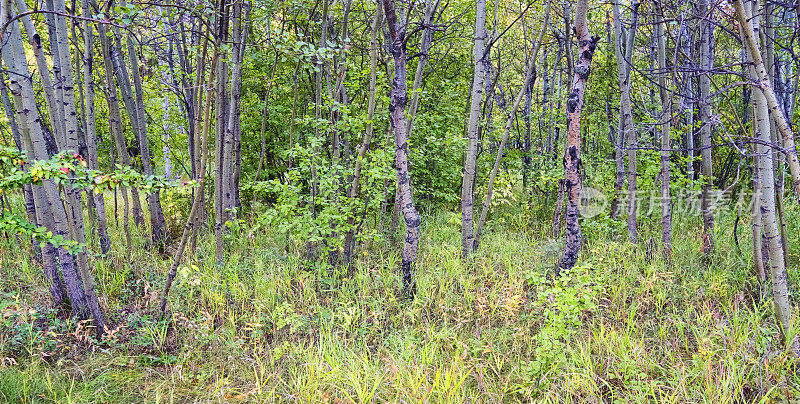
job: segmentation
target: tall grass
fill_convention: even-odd
[[[776,402],[799,398],[794,356],[780,346],[769,297],[760,298],[752,272],[748,217],[739,222],[740,253],[736,248],[732,229],[736,212],[722,211],[717,218],[715,254],[708,260],[700,254],[700,218],[675,218],[674,266],[665,266],[655,240],[661,239],[656,220],[642,222],[640,245],[626,243],[622,225],[603,218],[584,220],[585,243],[577,268],[555,281],[551,275],[563,241],[551,238],[541,212],[511,214],[491,225],[474,260],[464,264],[459,258],[459,215],[440,211],[425,217],[416,272],[419,292],[413,300],[403,299],[397,267],[399,250],[383,237],[372,237],[359,248],[353,272],[299,259],[302,243],[268,231],[250,234],[245,223],[234,234],[225,266],[213,265],[213,239],[201,235],[198,252],[181,267],[170,300],[171,318],[160,319],[155,309],[169,260],[146,248],[142,233],[135,234],[130,262],[118,227],[113,227],[114,256],[91,258],[103,303],[115,329],[102,341],[96,341],[86,323],[77,323],[50,309],[43,277],[15,236],[7,236],[0,247],[0,401],[19,402],[400,402],[734,402]],[[798,238],[792,236],[790,279],[797,284]],[[787,208],[790,234],[800,229],[797,205]]]

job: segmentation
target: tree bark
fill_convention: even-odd
[[[713,15],[710,11],[709,0],[699,0],[698,5],[700,18],[700,68],[702,72],[699,78],[701,129],[700,127],[703,184],[702,190],[701,205],[703,224],[703,251],[706,256],[712,254],[714,247],[714,218],[711,203],[713,189],[712,154],[712,146],[711,142],[712,128],[710,108],[710,76],[713,65]]]
[[[791,326],[791,303],[789,299],[788,282],[779,227],[776,214],[774,174],[772,160],[772,151],[770,147],[770,122],[771,102],[768,102],[768,92],[774,97],[763,63],[751,20],[752,16],[745,9],[741,0],[730,1],[734,7],[736,16],[740,23],[743,40],[754,63],[750,70],[753,77],[760,81],[759,87],[762,91],[755,92],[756,114],[754,123],[755,137],[760,140],[756,145],[756,167],[759,178],[759,188],[754,190],[759,199],[759,209],[764,239],[768,248],[770,273],[773,296],[774,314],[781,330],[784,344],[791,343],[787,340]],[[783,116],[778,108],[777,112]]]
[[[16,100],[15,107],[16,121],[21,127],[26,139],[24,143],[32,158],[38,160],[48,160],[49,156],[41,124],[41,118],[36,107],[33,84],[27,62],[23,56],[25,52],[18,24],[12,22],[3,36],[8,43],[2,55],[9,73],[10,90]],[[54,277],[54,270],[50,265],[57,262],[63,275],[66,288],[66,294],[69,298],[73,316],[80,319],[87,319],[89,315],[87,299],[74,257],[63,247],[56,249],[48,244],[44,250],[46,273],[51,283],[51,294],[56,284]],[[55,235],[71,241],[67,216],[56,184],[51,180],[44,180],[42,186],[34,186],[35,200],[39,202],[36,207],[39,223],[45,225]],[[11,20],[12,11],[8,1],[3,0],[3,21]],[[55,294],[53,298],[58,303],[64,298]]]
[[[485,47],[485,42],[487,35],[485,27],[486,17],[486,0],[476,0],[476,17],[473,54],[474,58],[473,80],[471,89],[469,118],[467,130],[467,147],[464,165],[461,192],[462,229],[462,259],[466,259],[474,248],[473,210],[474,200],[474,190],[473,186],[476,174],[478,141],[478,134],[484,90],[484,65],[483,60],[486,56]]]
[[[66,142],[64,150],[71,150],[76,152],[80,150],[78,117],[76,109],[74,89],[74,79],[66,18],[66,8],[64,0],[54,0],[55,11],[61,14],[56,16],[56,40],[55,45],[58,49],[61,67],[61,75],[59,79],[63,81],[62,101],[63,105]],[[82,283],[89,311],[94,320],[97,334],[103,334],[105,325],[105,319],[95,288],[94,280],[89,267],[86,251],[83,250],[77,254],[77,267]],[[81,244],[85,243],[84,220],[81,199],[81,189],[69,186],[64,187],[67,204],[67,215],[75,241]],[[51,48],[55,47],[51,37]]]
[[[672,108],[672,97],[668,90],[667,83],[666,44],[664,15],[661,2],[657,4],[660,21],[656,22],[655,29],[655,34],[657,42],[657,58],[658,68],[662,71],[658,79],[662,107],[661,116],[661,149],[660,153],[661,171],[660,197],[661,201],[662,247],[665,260],[668,264],[672,262],[671,196],[670,187],[671,173],[670,160],[671,138]]]
[[[746,17],[744,8],[741,0],[730,0],[734,7],[736,17],[741,27],[741,33],[743,44],[746,48],[754,65],[753,79],[755,80],[754,86],[758,88],[765,98],[769,114],[774,121],[783,138],[785,154],[792,178],[792,183],[796,197],[800,198],[800,169],[794,137],[791,126],[783,114],[777,99],[768,74],[765,67],[752,24]]]
[[[83,62],[85,87],[84,103],[85,101],[87,159],[89,168],[99,170],[99,163],[95,105],[95,94],[93,78],[94,54],[94,45],[95,39],[92,27],[87,19],[83,22],[84,38],[84,55]],[[110,251],[110,241],[108,236],[104,192],[92,192],[92,201],[96,212],[98,237],[102,253],[107,255]],[[87,1],[83,1],[83,14],[92,15]]]
[[[587,17],[588,7],[588,0],[578,0],[576,4],[574,33],[578,42],[579,55],[572,80],[572,88],[566,105],[567,113],[567,146],[564,157],[565,179],[565,185],[568,198],[565,218],[567,239],[563,256],[556,270],[556,277],[563,271],[569,271],[576,263],[581,241],[581,231],[579,219],[579,208],[582,185],[579,173],[580,161],[581,133],[580,119],[583,107],[587,81],[591,71],[591,64],[596,45],[600,38],[591,36],[588,27]]]
[[[228,108],[227,88],[228,78],[228,62],[225,57],[217,63],[215,75],[216,79],[215,104],[215,147],[214,192],[214,230],[216,243],[215,258],[217,265],[221,265],[223,261],[225,226],[228,221],[229,214],[226,210],[227,206],[225,195],[230,179],[225,176],[229,172],[228,167],[233,156],[230,152],[233,148],[233,139],[229,138],[226,121],[229,117],[227,112]],[[228,41],[228,28],[230,16],[228,10],[229,6],[227,0],[221,0],[217,5],[216,15],[215,52],[222,52],[221,46]]]
[[[39,248],[39,242],[31,237],[31,249],[34,253],[34,259],[41,263],[46,277],[53,302],[56,307],[62,306],[67,297],[67,293],[60,276],[55,248],[50,244],[45,244],[43,248]],[[15,109],[10,100],[3,75],[0,79],[0,88],[4,110],[19,150],[33,157],[33,152],[30,140],[30,136],[24,123],[18,124],[15,115],[15,110],[22,110],[21,107]],[[47,218],[46,214],[50,209],[44,204],[41,187],[27,184],[23,188],[25,207],[29,222],[37,226],[52,228],[52,223]],[[0,23],[4,21],[7,15],[4,11],[0,16]],[[17,104],[21,105],[21,100],[19,94],[14,97]],[[8,68],[10,69],[11,59],[4,57]]]
[[[619,129],[627,144],[628,170],[628,193],[627,197],[628,231],[629,241],[636,243],[638,238],[637,215],[637,150],[638,146],[636,132],[633,126],[630,87],[630,75],[632,62],[633,49],[638,21],[638,12],[639,2],[634,0],[631,9],[631,27],[624,33],[618,0],[613,3],[615,42],[615,52],[617,60],[618,76],[618,82],[620,90],[620,108]]]
[[[389,50],[394,60],[395,73],[393,81],[389,107],[390,117],[390,124],[394,131],[395,143],[395,166],[400,197],[400,205],[406,225],[406,233],[401,263],[404,291],[408,294],[414,295],[416,286],[413,276],[413,264],[416,258],[419,244],[419,238],[420,216],[414,205],[410,182],[410,174],[408,168],[408,138],[405,129],[405,108],[407,100],[406,79],[406,58],[405,31],[398,23],[394,0],[382,0],[391,41],[389,45]]]

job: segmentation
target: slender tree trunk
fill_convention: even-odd
[[[529,189],[529,177],[531,169],[532,158],[531,153],[531,139],[532,117],[532,107],[533,83],[529,83],[528,87],[525,90],[525,102],[523,108],[523,112],[525,124],[525,136],[523,142],[523,167],[522,171],[523,177],[523,194],[526,199],[526,204],[530,198]],[[553,141],[550,137],[548,141]]]
[[[565,189],[565,179],[559,179],[558,186],[558,194],[556,203],[556,207],[554,213],[553,227],[552,231],[553,237],[557,239],[561,236],[561,228],[563,212],[563,204]]]
[[[117,89],[111,72],[115,71],[111,60],[112,46],[106,34],[106,29],[102,24],[98,24],[97,29],[103,56],[103,62],[107,73],[106,82],[106,90],[109,115],[109,129],[114,140],[119,158],[123,166],[133,168],[124,135],[122,133],[122,115],[119,109],[119,102],[117,98]],[[123,208],[122,228],[125,234],[126,254],[129,260],[133,241],[131,235],[129,222],[130,218],[129,211],[133,209],[133,222],[142,229],[144,225],[144,218],[142,212],[141,199],[139,195],[139,190],[135,186],[129,189],[121,188]],[[127,197],[130,189],[131,198]]]
[[[634,0],[631,9],[631,27],[624,33],[618,1],[613,4],[615,40],[615,53],[617,58],[618,76],[618,82],[620,89],[620,111],[619,128],[627,143],[628,169],[628,192],[627,199],[628,231],[629,241],[636,243],[638,238],[637,217],[637,169],[636,158],[638,145],[636,133],[632,119],[632,108],[630,94],[630,76],[634,43],[638,20],[638,12],[639,2]]]
[[[364,158],[371,143],[374,129],[373,121],[376,103],[377,71],[378,43],[378,31],[382,23],[382,14],[381,5],[378,4],[372,23],[370,38],[370,82],[367,115],[367,125],[362,143],[361,143],[355,163],[353,178],[352,182],[348,190],[348,197],[351,201],[358,195],[360,187],[361,172]],[[344,250],[344,256],[345,262],[349,265],[353,258],[353,254],[355,241],[355,214],[352,214],[349,220],[349,229],[345,237]],[[412,119],[409,119],[407,125],[409,133],[412,126]],[[418,96],[416,93],[412,99],[412,107],[414,104],[414,100]],[[424,69],[420,69],[418,65],[417,73]],[[422,56],[419,63],[422,63]]]
[[[393,81],[389,108],[391,126],[394,130],[395,144],[395,166],[401,202],[401,208],[406,226],[406,233],[401,264],[403,275],[403,283],[405,292],[414,295],[416,287],[413,277],[413,264],[416,258],[419,244],[419,238],[420,216],[414,205],[410,182],[410,174],[408,168],[408,138],[405,129],[405,108],[407,100],[406,81],[406,60],[405,31],[398,23],[394,0],[382,0],[391,41],[389,45],[389,50],[394,59],[395,73]]]
[[[691,72],[692,68],[692,49],[694,49],[694,35],[690,26],[691,22],[688,18],[691,12],[691,5],[687,5],[681,16],[679,37],[680,43],[680,47],[684,60],[683,68],[684,72],[683,95],[681,110],[684,115],[685,126],[686,130],[686,150],[687,156],[686,175],[688,180],[694,180],[694,169],[694,103],[693,76]]]
[[[61,70],[61,59],[59,54],[60,50],[57,46],[53,46],[54,41],[57,37],[56,33],[55,6],[53,0],[44,0],[44,9],[52,12],[43,14],[48,28],[48,37],[51,43],[50,48],[53,78],[53,84],[55,105],[54,112],[56,117],[64,117],[63,92],[64,83]],[[63,148],[66,142],[65,127],[65,120],[57,119],[53,122],[53,134],[58,148]]]
[[[60,116],[60,112],[61,105],[56,101],[54,84],[50,76],[50,72],[41,38],[37,31],[30,15],[26,15],[29,11],[24,0],[16,0],[16,4],[18,12],[22,16],[21,20],[30,42],[36,62],[39,75],[41,80],[41,84],[44,91],[48,114],[53,117]],[[61,132],[63,128],[63,124],[57,124],[52,127],[57,139],[63,139]],[[54,60],[54,71],[58,62]],[[53,54],[54,58],[57,54]]]
[[[228,112],[228,94],[227,90],[228,76],[228,61],[224,58],[218,62],[215,75],[216,79],[215,122],[215,130],[216,134],[215,143],[214,198],[214,230],[216,242],[216,262],[218,266],[223,263],[225,226],[229,214],[226,210],[226,193],[230,179],[226,177],[230,161],[234,156],[230,153],[233,149],[233,139],[229,139],[226,122],[229,117]],[[220,49],[228,40],[229,17],[228,10],[229,6],[227,0],[220,0],[216,12],[217,16],[215,52],[224,52]]]
[[[660,154],[661,168],[661,180],[660,189],[661,203],[662,245],[664,257],[667,264],[672,262],[671,196],[670,187],[671,172],[670,161],[671,137],[672,109],[672,99],[666,79],[668,68],[666,61],[666,44],[664,14],[661,3],[657,3],[660,21],[656,22],[654,29],[657,43],[657,58],[658,68],[662,71],[658,79],[662,107],[661,116],[661,150]]]
[[[509,111],[500,144],[498,148],[494,164],[493,169],[488,180],[487,191],[483,204],[480,217],[476,229],[473,247],[476,251],[479,246],[480,239],[487,215],[490,208],[493,195],[493,185],[499,170],[504,150],[514,121],[516,117],[516,112],[520,105],[525,93],[531,82],[535,82],[536,71],[535,67],[538,57],[538,53],[543,42],[544,35],[548,27],[550,8],[551,3],[549,1],[544,12],[544,19],[541,31],[531,54],[522,87],[518,91],[513,104]]]
[[[166,312],[168,295],[175,277],[185,249],[198,217],[200,209],[204,208],[203,198],[205,183],[205,170],[208,160],[208,139],[210,128],[211,106],[213,98],[210,92],[206,97],[204,117],[205,116],[201,142],[201,154],[202,158],[199,165],[199,171],[198,190],[195,192],[191,209],[189,215],[183,229],[182,236],[168,273],[164,288],[160,299],[159,308],[162,314]],[[217,63],[217,54],[215,54],[210,72],[209,84],[214,81],[215,66]],[[198,90],[198,97],[203,97],[202,92]],[[203,101],[199,98],[198,101]]]
[[[575,63],[572,48],[572,41],[570,33],[574,34],[575,26],[572,25],[572,22],[570,17],[572,13],[572,7],[571,9],[572,2],[567,1],[563,3],[564,36],[564,49],[566,57],[567,71],[566,77],[573,77],[574,75]]]
[[[77,112],[75,107],[74,80],[66,17],[67,13],[64,0],[54,0],[55,11],[61,14],[56,16],[56,45],[61,65],[61,79],[64,85],[62,96],[66,142],[64,150],[80,151],[79,138],[79,129]],[[94,280],[89,267],[86,251],[84,250],[77,254],[77,268],[81,278],[89,312],[94,320],[97,333],[102,335],[105,325],[105,319],[95,288]],[[79,243],[85,243],[84,223],[80,189],[69,186],[64,186],[67,202],[67,216],[75,236],[74,240]],[[51,48],[54,46],[51,37]],[[51,121],[55,123],[51,116]]]
[[[759,188],[754,190],[759,199],[759,208],[763,234],[768,250],[774,309],[774,314],[780,326],[784,344],[792,343],[787,340],[791,326],[791,304],[789,297],[787,273],[784,261],[780,232],[776,214],[774,174],[772,160],[772,152],[770,148],[770,115],[772,103],[768,101],[770,93],[774,97],[762,60],[751,17],[740,0],[731,1],[740,24],[743,41],[754,64],[751,68],[751,75],[759,81],[759,88],[763,91],[757,91],[754,95],[757,112],[754,124],[756,131],[755,135],[759,141],[756,145],[756,166],[759,178]],[[777,115],[783,115],[778,108]]]
[[[742,28],[741,32],[743,44],[746,48],[753,62],[755,71],[753,75],[755,81],[754,86],[758,88],[766,99],[768,110],[783,138],[786,159],[790,169],[793,187],[796,197],[800,199],[800,169],[794,137],[791,126],[782,112],[763,61],[754,30],[752,25],[745,16],[741,0],[730,0],[736,11],[736,17]]]
[[[230,91],[227,107],[224,148],[225,157],[234,156],[233,160],[228,158],[223,166],[223,182],[225,186],[222,192],[223,206],[223,223],[235,219],[235,209],[239,207],[238,199],[238,182],[241,153],[240,111],[242,87],[242,66],[244,54],[244,48],[247,34],[248,6],[238,2],[231,5],[234,9],[232,32],[233,41],[231,58]]]
[[[256,185],[260,179],[264,164],[264,158],[267,151],[266,133],[267,121],[269,114],[269,101],[271,86],[268,85],[264,97],[264,107],[262,111],[262,119],[259,140],[260,146],[259,161],[255,177],[254,176],[253,185]],[[276,68],[273,68],[272,77],[274,77]],[[253,197],[253,203],[256,199],[255,191]],[[274,64],[277,66],[277,56]]]
[[[703,252],[708,256],[714,251],[714,218],[711,203],[713,189],[712,154],[712,146],[711,142],[712,128],[710,106],[710,77],[713,66],[713,15],[710,11],[709,0],[700,0],[698,4],[700,19],[700,68],[702,72],[699,78],[701,129],[700,127],[703,185],[701,203],[701,207],[703,222]]]
[[[754,269],[758,282],[760,286],[759,291],[761,297],[765,296],[766,288],[767,276],[765,264],[766,260],[762,250],[762,222],[760,210],[760,197],[755,190],[761,189],[759,175],[759,171],[757,165],[757,151],[755,141],[751,145],[752,162],[751,165],[754,191],[750,205],[751,209],[752,226],[751,226]],[[756,101],[755,97],[749,96],[752,93],[748,92],[744,98],[750,107],[744,110],[748,111],[752,108],[753,121],[757,119],[758,115]],[[743,61],[746,66],[751,66],[752,62],[748,51],[743,51]],[[753,128],[754,134],[758,132],[759,126],[754,121]],[[742,73],[749,74],[753,67],[747,67],[747,71]],[[745,123],[751,114],[747,113]]]
[[[567,238],[563,256],[556,270],[557,277],[562,270],[570,270],[576,263],[581,241],[581,231],[579,219],[579,208],[582,183],[579,173],[580,161],[581,133],[580,119],[583,107],[587,81],[591,71],[591,64],[596,45],[600,38],[591,36],[587,24],[588,0],[579,0],[576,2],[574,31],[578,44],[579,54],[566,107],[567,111],[567,147],[564,158],[565,176],[565,185],[568,198],[565,218]]]
[[[409,107],[409,116],[407,122],[406,134],[411,134],[414,120],[416,116],[421,91],[423,75],[429,59],[429,51],[432,41],[434,31],[432,27],[432,20],[441,0],[425,0],[425,12],[423,18],[423,27],[424,27],[420,44],[419,56],[416,68],[412,90],[412,96]]]
[[[133,167],[122,130],[122,119],[117,96],[117,88],[113,78],[112,45],[107,35],[106,26],[97,23],[98,35],[100,40],[106,74],[106,90],[109,115],[109,129],[116,145],[117,154],[122,165],[128,167]],[[131,196],[129,201],[128,190],[124,188],[121,190],[124,206],[123,228],[126,238],[127,256],[130,257],[132,242],[129,226],[129,216],[128,212],[131,207],[134,223],[141,228],[145,226],[139,193],[137,187],[130,187]]]
[[[315,135],[317,139],[322,139],[324,135],[323,131],[320,127],[320,123],[323,118],[322,112],[323,102],[323,79],[325,67],[325,63],[321,58],[317,58],[316,63],[314,94],[315,96],[315,117],[317,122],[315,125]],[[310,187],[311,209],[311,216],[314,221],[317,217],[317,209],[316,202],[318,191],[318,175],[316,165],[316,158],[319,152],[318,142],[314,142],[314,146],[310,162],[311,182]],[[323,0],[323,11],[321,23],[321,33],[318,48],[323,48],[327,47],[328,22],[328,14],[329,0]],[[315,251],[314,244],[310,240],[306,242],[306,260],[313,260],[315,256]]]
[[[143,90],[140,72],[139,59],[132,37],[129,33],[127,36],[127,50],[131,65],[131,78],[132,76],[135,95],[135,106],[134,111],[129,111],[135,113],[136,117],[136,128],[141,156],[143,171],[145,175],[154,175],[154,171],[148,142]],[[150,213],[150,218],[153,242],[162,249],[168,237],[165,219],[160,200],[160,194],[158,189],[147,195],[148,202]],[[125,1],[123,0],[121,5],[125,6]],[[119,65],[124,66],[124,61]]]
[[[193,103],[196,107],[196,118],[193,131],[196,137],[195,146],[196,146],[195,155],[199,160],[196,165],[197,170],[195,174],[196,178],[206,177],[207,173],[207,163],[204,171],[200,171],[199,166],[209,153],[202,150],[202,143],[201,134],[204,127],[210,125],[210,97],[204,103],[205,85],[205,62],[208,49],[208,39],[203,39],[202,51],[197,56],[196,62],[197,68],[195,83],[194,99]],[[199,204],[198,211],[192,224],[192,231],[189,243],[189,254],[193,255],[196,250],[197,237],[202,225],[207,222],[207,217],[206,198],[204,190],[194,190],[193,201],[195,197],[199,198]],[[209,71],[212,75],[218,61],[215,58]],[[204,115],[200,108],[205,103],[207,110]]]
[[[620,212],[620,202],[623,192],[623,187],[625,183],[625,167],[624,152],[625,134],[622,127],[618,127],[615,131],[612,121],[613,122],[610,105],[610,101],[606,101],[606,111],[609,127],[610,141],[614,146],[615,174],[614,193],[610,205],[610,216],[612,220],[616,221]],[[621,22],[610,19],[606,10],[607,24],[607,43],[609,47],[609,54],[614,53],[617,60],[619,60],[621,50],[613,38],[621,37]],[[613,31],[615,36],[612,37],[611,21],[615,21]],[[613,6],[618,8],[618,4]]]
[[[474,39],[474,65],[470,107],[467,134],[468,141],[464,165],[461,195],[462,227],[462,259],[466,259],[473,250],[474,246],[473,218],[474,192],[473,186],[476,174],[478,143],[478,134],[484,90],[484,65],[483,60],[486,56],[485,45],[487,34],[485,29],[486,15],[486,0],[477,0],[476,4],[477,8]]]
[[[95,39],[92,26],[88,20],[83,22],[84,40],[85,45],[83,63],[84,70],[85,92],[84,98],[86,115],[86,143],[88,153],[87,157],[89,168],[99,170],[98,146],[96,125],[95,102],[95,93],[93,79],[94,53],[94,45]],[[107,220],[105,206],[104,193],[95,191],[92,195],[92,200],[96,212],[98,237],[102,253],[107,254],[110,250],[110,242],[107,230]],[[83,1],[83,14],[92,15],[87,1]]]
[[[235,57],[231,75],[231,98],[230,112],[231,116],[229,122],[233,137],[234,159],[232,163],[230,179],[230,191],[231,195],[228,204],[232,206],[231,213],[235,215],[238,209],[241,209],[240,182],[242,162],[241,145],[241,121],[240,117],[242,85],[242,71],[248,34],[251,6],[249,2],[244,1],[236,4],[237,12],[235,41],[233,45]]]

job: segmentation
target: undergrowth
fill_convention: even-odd
[[[521,215],[497,220],[484,236],[480,250],[468,264],[460,261],[460,219],[456,213],[434,212],[424,217],[419,258],[416,264],[417,294],[412,301],[403,297],[398,269],[398,248],[376,231],[368,234],[350,271],[300,259],[305,243],[265,230],[249,234],[247,222],[240,223],[228,241],[230,249],[225,266],[214,266],[213,238],[201,234],[198,252],[181,266],[170,299],[170,316],[161,319],[156,306],[170,258],[146,248],[142,234],[134,234],[134,248],[127,252],[119,224],[113,225],[115,248],[111,257],[92,257],[96,279],[112,328],[99,342],[86,322],[76,322],[48,307],[47,289],[41,271],[15,236],[4,237],[0,252],[0,402],[212,402],[291,401],[314,402],[644,402],[776,402],[799,398],[795,356],[780,346],[769,297],[760,297],[753,277],[747,217],[739,223],[737,248],[733,232],[735,213],[721,212],[717,218],[715,254],[706,258],[700,252],[699,218],[674,220],[674,266],[665,266],[657,246],[659,227],[643,220],[641,244],[625,243],[623,224],[600,218],[583,220],[585,242],[577,267],[554,281],[552,273],[564,241],[550,237],[548,222]],[[793,286],[797,279],[797,239],[793,237],[790,276]],[[800,228],[796,205],[788,208],[790,232]]]

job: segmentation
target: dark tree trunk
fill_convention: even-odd
[[[419,238],[420,216],[414,205],[410,182],[410,174],[408,168],[408,140],[406,131],[405,108],[408,99],[406,88],[406,58],[405,31],[398,23],[394,0],[382,0],[391,40],[389,50],[394,59],[395,73],[392,83],[391,99],[389,107],[390,117],[390,124],[394,131],[395,143],[395,165],[399,190],[400,205],[406,225],[406,234],[402,256],[401,266],[403,274],[404,291],[412,296],[417,288],[413,277],[413,264],[416,258],[419,244]]]

